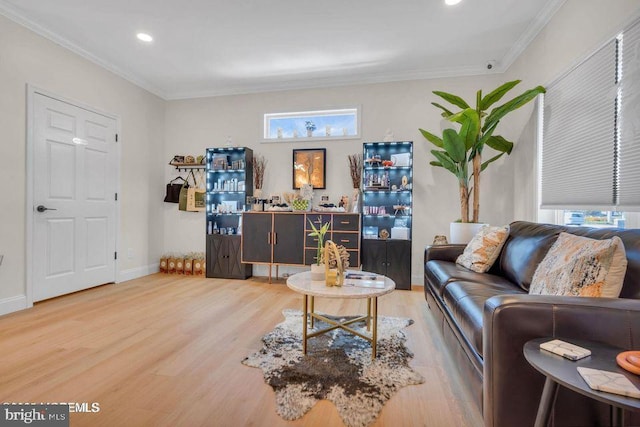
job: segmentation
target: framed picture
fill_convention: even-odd
[[[293,149],[293,168],[292,175],[293,189],[299,189],[306,184],[311,184],[314,189],[326,189],[326,149]]]

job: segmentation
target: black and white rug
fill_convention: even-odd
[[[307,356],[302,355],[302,312],[297,310],[284,310],[285,321],[277,325],[274,330],[263,337],[264,348],[242,360],[244,365],[262,368],[266,383],[272,386],[276,394],[277,413],[286,420],[294,420],[300,418],[314,406],[317,401],[326,399],[334,403],[345,425],[350,427],[367,426],[375,420],[386,401],[403,386],[424,383],[424,378],[407,364],[413,355],[405,346],[406,337],[402,329],[414,323],[412,319],[378,316],[378,357],[371,361],[371,346],[367,341],[338,329],[308,340]],[[355,330],[367,331],[363,321],[351,325]],[[316,321],[315,329],[328,327],[327,323]],[[326,316],[333,319],[350,319],[346,317]]]

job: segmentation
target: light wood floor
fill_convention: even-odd
[[[115,285],[108,285],[36,304],[35,308],[0,317],[0,402],[99,402],[101,411],[97,413],[71,413],[71,426],[341,426],[342,422],[332,404],[323,400],[301,419],[291,422],[284,421],[275,413],[274,392],[263,381],[261,370],[240,364],[245,356],[261,347],[261,337],[283,319],[281,313],[284,308],[301,308],[301,296],[289,290],[282,282],[269,285],[263,278],[244,281],[195,278],[157,274]],[[411,317],[416,323],[407,328],[408,346],[416,355],[410,364],[426,378],[425,384],[403,388],[387,402],[374,426],[481,426],[481,415],[462,386],[447,355],[426,304],[422,288],[418,287],[412,291],[396,291],[379,299],[379,314]],[[350,314],[366,311],[361,300],[330,300],[317,298],[315,309],[331,313]]]

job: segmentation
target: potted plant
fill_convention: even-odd
[[[316,130],[316,125],[311,121],[305,121],[305,127],[307,131],[307,137],[312,137],[313,135],[313,131]]]
[[[308,235],[312,237],[317,237],[317,246],[316,263],[311,265],[311,280],[325,280],[325,269],[323,263],[323,257],[322,257],[324,245],[324,238],[329,228],[330,223],[328,222],[320,226],[319,228],[315,226],[313,222],[309,219],[310,226],[313,231]],[[321,224],[322,222],[322,217],[318,215],[318,223]]]
[[[441,138],[423,129],[419,129],[423,136],[439,149],[430,150],[436,160],[429,162],[432,166],[445,168],[456,176],[459,188],[461,216],[459,224],[479,223],[480,197],[480,175],[490,164],[506,154],[510,154],[514,143],[494,133],[499,123],[506,115],[533,100],[538,94],[546,92],[542,85],[528,90],[487,113],[490,108],[504,97],[504,95],[521,81],[516,80],[505,83],[483,97],[481,89],[477,92],[475,109],[459,96],[440,91],[434,91],[433,93],[459,109],[456,113],[436,102],[431,103],[442,111],[441,115],[447,120],[459,124],[459,130],[445,129]],[[467,243],[476,232],[470,230],[470,236],[455,237],[452,232],[451,243]],[[483,162],[483,152],[486,145],[498,153]],[[472,200],[472,216],[468,215]],[[452,231],[457,227],[452,222]]]

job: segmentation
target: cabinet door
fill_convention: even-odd
[[[252,264],[241,264],[241,242],[242,240],[240,235],[226,235],[225,240],[224,251],[226,259],[226,268],[227,272],[225,276],[227,278],[242,279],[246,279],[252,276]]]
[[[386,275],[387,271],[386,245],[386,241],[374,239],[363,239],[362,244],[362,269],[365,271]]]
[[[242,262],[270,263],[272,252],[271,236],[272,228],[272,214],[264,213],[244,213],[243,218],[242,245]]]
[[[273,258],[273,263],[290,264],[298,264],[302,265],[304,262],[304,245],[305,241],[304,230],[304,214],[276,214],[274,216]]]
[[[407,240],[389,240],[387,243],[387,276],[396,282],[396,289],[411,290],[411,241]]]
[[[227,264],[225,256],[226,252],[225,243],[222,235],[207,235],[206,250],[207,255],[206,264],[206,277],[213,278],[222,278],[226,276],[227,270]]]

